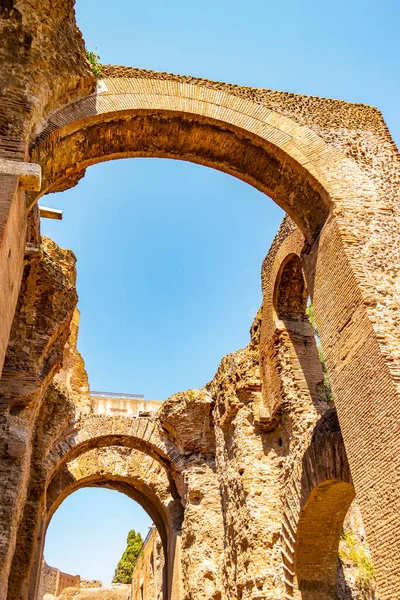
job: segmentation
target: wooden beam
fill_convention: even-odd
[[[42,206],[39,206],[39,212],[40,218],[47,218],[51,219],[62,220],[63,216],[63,211],[58,209],[50,208]]]

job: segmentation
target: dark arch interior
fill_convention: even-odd
[[[307,300],[307,292],[303,275],[300,257],[294,254],[288,256],[281,268],[277,281],[274,293],[274,300],[275,308],[278,318],[282,320],[307,321],[307,316],[305,311]]]

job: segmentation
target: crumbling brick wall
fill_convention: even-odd
[[[75,588],[79,588],[81,580],[79,575],[73,575],[62,572],[58,569],[50,566],[43,560],[41,570],[40,583],[37,600],[43,600],[44,594],[51,594],[56,597],[60,595],[64,589],[72,587]]]

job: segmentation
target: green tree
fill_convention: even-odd
[[[329,379],[328,372],[326,366],[324,357],[320,342],[318,330],[316,324],[313,306],[309,300],[306,308],[306,312],[309,320],[314,329],[314,333],[319,357],[322,367],[324,378],[324,384],[325,392],[327,399],[328,403],[333,405],[334,403],[333,395],[331,385]]]
[[[111,583],[120,583],[127,584],[131,583],[133,571],[136,562],[143,545],[143,540],[140,533],[136,533],[135,530],[130,530],[127,539],[127,546],[115,570],[114,577]]]

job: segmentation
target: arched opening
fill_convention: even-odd
[[[339,541],[345,516],[354,497],[354,490],[351,484],[341,481],[326,481],[315,488],[310,495],[300,517],[297,534],[296,569],[298,585],[303,600],[332,600],[336,598],[337,563]]]
[[[290,326],[290,322],[295,321],[296,322],[307,321],[306,309],[307,293],[300,257],[296,254],[289,254],[286,258],[282,265],[275,284],[274,303],[277,318],[285,322],[288,328]]]
[[[156,460],[140,451],[131,448],[109,445],[83,451],[68,457],[68,461],[61,461],[55,471],[43,497],[44,505],[39,505],[36,527],[35,542],[29,550],[29,555],[22,555],[23,560],[31,566],[26,583],[29,598],[37,600],[40,589],[40,574],[46,531],[53,516],[62,503],[79,490],[91,488],[104,488],[121,493],[135,502],[147,513],[149,520],[157,528],[157,539],[160,543],[157,579],[158,583],[162,582],[162,587],[159,591],[164,600],[174,600],[173,589],[179,585],[176,580],[180,578],[180,553],[179,538],[183,514],[182,506],[172,479],[165,468]],[[18,577],[18,563],[14,562],[10,585],[10,593],[14,592],[22,584]],[[59,576],[50,570],[49,579]],[[60,567],[51,563],[50,567]]]
[[[341,481],[326,481],[314,489],[301,513],[297,534],[296,564],[295,564],[298,587],[302,600],[350,600],[360,598],[375,600],[378,596],[374,573],[362,519],[358,505],[354,499],[354,490],[351,484]]]
[[[289,219],[284,219],[276,239],[282,238],[279,244],[273,245],[265,259],[262,269],[263,301],[262,314],[262,326],[260,344],[260,360],[262,369],[264,410],[272,423],[278,419],[283,407],[294,416],[300,411],[316,411],[316,415],[326,407],[323,386],[323,375],[314,337],[314,332],[306,313],[306,306],[308,293],[304,274],[301,254],[305,238]]]
[[[180,576],[178,536],[183,518],[183,509],[173,481],[164,467],[159,461],[141,451],[124,446],[100,445],[91,449],[79,447],[77,452],[71,453],[60,463],[47,489],[46,497],[47,507],[47,524],[63,501],[77,490],[86,487],[104,487],[121,492],[139,504],[147,513],[156,527],[162,548],[159,562],[158,585],[162,578],[162,596],[164,600],[172,600],[172,590],[177,584],[173,579]],[[142,566],[144,570],[148,569],[148,558]]]
[[[352,600],[356,598],[375,600],[377,595],[374,573],[361,514],[358,505],[335,409],[331,408],[325,411],[314,429],[311,442],[302,459],[301,491],[298,500],[299,512],[297,522],[294,526],[289,509],[287,513],[284,535],[287,538],[285,556],[291,560],[285,562],[288,597],[299,598],[303,600]]]
[[[295,386],[299,395],[309,396],[319,412],[323,408],[326,399],[322,382],[323,376],[313,330],[310,324],[306,310],[308,294],[300,255],[296,253],[289,253],[283,260],[276,277],[273,298],[275,325],[276,329],[273,342],[276,355],[279,344],[283,345],[282,351],[290,356],[289,367],[294,374]],[[282,367],[275,363],[274,371],[279,372]],[[280,358],[283,365],[284,359],[282,354]]]
[[[152,520],[140,506],[125,495],[106,488],[89,487],[80,489],[66,497],[52,517],[47,530],[44,551],[44,561],[42,565],[38,600],[42,600],[45,593],[58,597],[67,588],[76,588],[76,595],[95,594],[99,599],[108,594],[125,599],[131,590],[133,569],[140,557]],[[160,551],[163,557],[162,544]]]

